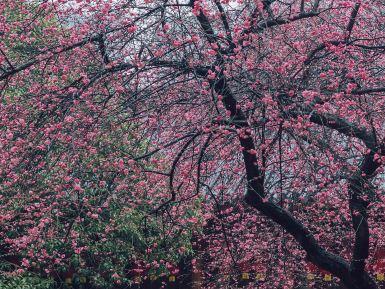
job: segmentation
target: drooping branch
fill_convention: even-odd
[[[251,189],[262,198],[265,196],[263,175],[258,167],[255,146],[251,136],[247,134],[247,137],[239,137],[240,143],[243,149],[242,152],[246,168],[246,172],[248,184],[248,189]],[[225,77],[222,72],[216,80],[211,82],[211,85],[214,89],[217,94],[223,96],[223,102],[226,108],[230,112],[230,116],[235,127],[239,129],[245,128],[249,127],[247,120],[241,109],[237,105],[237,103],[226,81]]]
[[[346,31],[347,29],[347,34],[345,40],[348,41],[352,32],[354,25],[355,24],[359,9],[361,5],[360,3],[357,3],[354,7],[350,17],[350,19]]]
[[[257,27],[252,28],[251,31],[254,32],[260,32],[267,28],[286,24],[300,20],[317,16],[321,13],[319,12],[309,12],[307,13],[302,13],[298,15],[288,18],[279,18],[266,21],[262,21],[255,26]]]
[[[191,136],[189,140],[185,143],[179,152],[176,156],[171,166],[170,172],[168,173],[169,179],[169,185],[171,197],[156,208],[150,213],[155,214],[156,214],[164,208],[166,207],[176,199],[176,192],[174,186],[174,179],[175,173],[177,166],[178,163],[185,152],[191,144],[200,134],[201,133],[195,133],[195,134]],[[179,184],[178,191],[181,186]]]
[[[229,49],[232,50],[235,48],[235,44],[233,43],[232,34],[230,29],[229,22],[227,18],[226,13],[220,1],[216,0],[215,3],[220,13],[220,17],[224,28],[226,33],[226,38],[229,44]]]
[[[110,62],[109,56],[108,56],[104,38],[103,35],[100,35],[99,44],[98,46],[100,51],[101,56],[104,63],[105,64],[109,64]]]
[[[370,203],[373,188],[370,181],[376,174],[376,170],[380,167],[381,163],[375,159],[376,150],[371,150],[363,159],[359,168],[352,176],[349,180],[349,202],[354,232],[355,230],[355,241],[352,260],[351,263],[351,271],[358,277],[362,276],[365,268],[365,262],[369,255],[369,230],[367,209]],[[381,155],[385,155],[385,148],[383,144],[378,148]]]
[[[291,110],[283,114],[291,117],[304,116],[309,116],[309,119],[312,123],[332,129],[337,131],[345,136],[354,137],[363,141],[368,148],[374,149],[376,145],[376,141],[374,136],[370,133],[363,127],[361,127],[357,124],[351,123],[344,119],[331,114],[321,114],[314,111],[309,108],[305,108],[301,109]]]
[[[385,87],[377,87],[373,88],[363,88],[355,90],[352,91],[352,94],[359,95],[361,95],[375,93],[385,92]],[[384,47],[385,49],[385,46]]]

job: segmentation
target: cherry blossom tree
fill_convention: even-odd
[[[2,1],[0,24],[1,149],[0,167],[2,224],[17,236],[1,235],[9,246],[27,251],[33,242],[46,240],[53,236],[73,244],[75,250],[88,250],[75,245],[79,237],[72,228],[80,224],[81,218],[69,218],[64,238],[53,221],[66,215],[62,212],[75,204],[78,212],[97,220],[104,207],[98,191],[107,186],[104,202],[117,197],[128,208],[136,208],[161,223],[170,236],[188,236],[194,231],[209,250],[207,259],[214,272],[224,276],[244,262],[257,263],[266,268],[274,261],[278,263],[270,269],[279,277],[270,279],[266,286],[290,288],[295,281],[295,269],[310,262],[339,278],[349,288],[378,288],[367,267],[377,248],[384,245],[384,210],[383,166],[385,155],[383,118],[384,92],[385,7],[382,1],[305,0],[205,1],[163,1],[54,0],[50,1]],[[44,259],[49,258],[40,250],[29,255]],[[14,10],[22,11],[19,18],[10,16]],[[180,245],[180,252],[188,250]]]

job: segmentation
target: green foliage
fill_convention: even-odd
[[[52,279],[46,278],[41,278],[41,277],[29,274],[23,274],[25,275],[15,276],[0,276],[0,289],[51,289],[55,288],[55,283]]]

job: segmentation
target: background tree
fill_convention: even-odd
[[[182,255],[187,255],[190,250],[190,232],[169,234],[159,225],[159,221],[147,217],[153,208],[147,203],[152,201],[145,191],[134,188],[135,184],[140,187],[145,180],[141,175],[141,169],[150,169],[153,165],[144,163],[134,168],[127,155],[134,153],[145,153],[148,141],[140,132],[138,125],[124,121],[128,114],[104,114],[108,102],[98,93],[92,95],[93,102],[70,99],[77,88],[85,89],[87,82],[83,83],[78,76],[57,69],[46,63],[40,69],[27,70],[24,79],[17,79],[15,84],[6,80],[2,84],[1,150],[3,154],[0,181],[2,186],[0,206],[1,214],[1,271],[14,279],[14,273],[21,274],[27,270],[62,281],[75,273],[86,277],[96,285],[106,288],[122,283],[131,284],[133,280],[132,276],[145,272],[155,274],[168,274],[173,269],[169,262],[177,263]],[[58,43],[60,34],[66,32],[51,9],[46,9],[37,2],[12,1],[2,4],[3,26],[7,33],[2,33],[2,72],[12,68],[19,62],[28,62],[41,51],[46,52]],[[112,98],[117,89],[105,83],[101,87],[107,98]],[[1,281],[4,286],[23,286],[23,282],[36,283],[35,279],[27,278],[18,285]],[[96,64],[87,61],[84,73],[91,73]],[[42,286],[51,286],[52,282],[42,280]],[[147,264],[152,262],[156,265],[150,272]],[[71,56],[62,54],[63,60]],[[58,96],[52,98],[54,90]],[[38,93],[39,97],[34,98],[34,93]],[[68,101],[75,103],[68,106]]]

